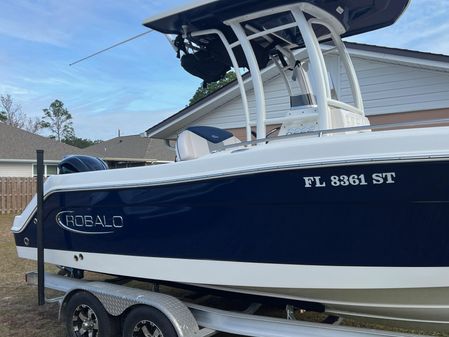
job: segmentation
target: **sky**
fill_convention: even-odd
[[[72,115],[76,137],[105,140],[115,137],[120,129],[122,135],[138,134],[185,107],[202,81],[183,71],[173,50],[164,36],[156,32],[151,33],[73,66],[69,64],[90,54],[145,31],[141,23],[147,18],[162,11],[184,4],[185,0],[18,0],[0,0],[0,95],[10,94],[29,116],[42,117],[42,109],[46,108],[56,99],[62,100]],[[449,0],[412,0],[411,5],[395,25],[347,39],[349,41],[449,55]]]

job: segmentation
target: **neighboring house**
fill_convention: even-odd
[[[0,177],[31,177],[36,176],[36,150],[40,149],[44,150],[45,176],[57,174],[57,165],[61,159],[68,155],[75,154],[84,154],[83,150],[57,141],[46,137],[40,136],[0,122]]]
[[[348,50],[352,57],[361,88],[366,114],[372,124],[378,124],[449,117],[449,56],[399,49],[352,43],[346,43]],[[193,125],[213,126],[229,130],[242,140],[244,136],[244,116],[237,83],[233,82],[205,98],[173,115],[147,130],[145,134],[149,137],[164,139],[174,139],[184,129]],[[262,71],[268,118],[283,117],[290,109],[289,100],[281,77],[274,66],[270,66]],[[328,70],[337,96],[346,103],[350,103],[350,90],[344,70],[337,55],[329,54],[325,56]],[[246,82],[250,112],[254,121],[255,100],[249,78]]]
[[[85,149],[86,153],[89,155],[100,157],[107,162],[110,168],[118,168],[140,166],[165,163],[174,160],[175,152],[168,147],[163,140],[144,137],[137,135],[133,135],[129,136],[120,136],[91,146]]]

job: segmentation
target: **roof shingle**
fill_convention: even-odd
[[[19,160],[35,160],[36,156],[36,150],[40,149],[44,150],[44,154],[45,160],[60,160],[66,156],[72,154],[85,154],[84,150],[78,148],[73,146],[62,143],[52,139],[31,133],[26,131],[0,122],[0,159]]]
[[[174,161],[175,153],[168,148],[163,140],[149,138],[138,135],[132,135],[130,136],[121,136],[93,145],[85,149],[88,154],[100,157],[104,159],[137,159],[141,160],[143,159],[165,161]]]

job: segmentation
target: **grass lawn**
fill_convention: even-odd
[[[10,232],[13,216],[0,216],[0,336],[17,337],[65,337],[65,330],[62,324],[58,320],[58,304],[47,304],[41,307],[37,306],[37,293],[36,288],[26,285],[24,277],[26,272],[36,270],[36,266],[34,262],[17,258],[13,237]],[[344,320],[345,325],[360,326],[371,328],[379,328],[378,326],[365,324],[356,321]],[[298,313],[297,316],[308,320],[314,320],[321,319],[321,316],[309,313],[303,314]],[[274,311],[269,308],[263,308],[261,314],[268,314],[282,317],[285,313],[278,311]],[[427,332],[426,335],[442,336],[449,337],[449,334],[445,334],[436,332],[432,333]],[[399,331],[417,334],[419,333],[414,331],[399,330]],[[232,336],[228,334],[219,334],[220,337]]]
[[[61,337],[65,336],[64,328],[61,323],[57,320],[58,314],[58,304],[48,304],[41,307],[37,306],[37,292],[35,287],[26,286],[24,276],[26,272],[36,270],[36,264],[30,261],[17,258],[14,241],[10,229],[13,217],[0,215],[0,336],[17,337]]]

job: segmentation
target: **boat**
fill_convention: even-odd
[[[241,141],[227,131],[203,126],[190,127],[179,134],[176,146],[177,162],[156,166],[106,170],[103,164],[77,157],[65,158],[60,165],[61,174],[49,177],[44,186],[45,262],[69,268],[195,286],[208,289],[314,304],[328,314],[434,327],[441,331],[449,327],[449,126],[392,129],[370,124],[364,113],[363,102],[357,77],[342,38],[392,25],[407,7],[409,0],[324,0],[316,1],[204,0],[150,18],[143,23],[147,27],[173,37],[173,44],[184,68],[207,83],[222,78],[232,67],[239,83],[246,126],[246,140]],[[36,199],[32,199],[21,215],[17,216],[12,227],[19,257],[36,260]],[[268,67],[276,67],[284,81],[291,103],[284,116],[268,118],[261,74]],[[326,67],[325,54],[338,54],[351,87],[352,102],[344,102],[336,96]],[[255,101],[248,102],[246,88],[254,89]],[[247,68],[251,76],[243,76],[240,68]]]

